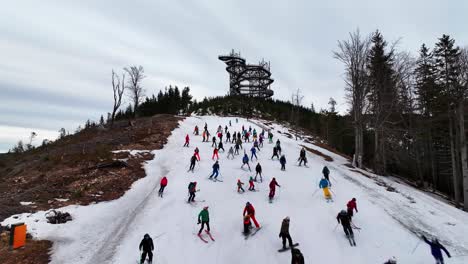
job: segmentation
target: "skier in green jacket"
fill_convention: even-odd
[[[198,224],[202,223],[201,224],[201,227],[198,233],[199,236],[204,229],[205,223],[207,227],[207,232],[210,232],[209,219],[208,205],[207,207],[206,205],[200,213],[199,212],[198,219]]]

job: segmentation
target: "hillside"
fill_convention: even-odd
[[[22,214],[4,220],[3,225],[23,221],[27,223],[34,237],[54,242],[50,263],[136,263],[139,257],[138,244],[145,233],[149,233],[155,240],[155,253],[156,263],[252,263],[289,263],[290,253],[276,253],[282,245],[278,235],[282,219],[288,215],[291,219],[290,231],[293,240],[298,242],[307,263],[382,263],[391,256],[396,256],[400,263],[433,263],[428,246],[422,243],[412,252],[420,240],[417,235],[424,234],[437,237],[455,257],[446,263],[466,263],[468,251],[468,214],[453,207],[440,200],[391,178],[383,177],[350,167],[347,159],[317,145],[308,137],[296,138],[293,131],[278,124],[240,118],[237,124],[234,117],[194,116],[181,121],[162,149],[151,151],[155,158],[148,161],[144,167],[147,176],[135,182],[121,198],[112,201],[84,206],[70,205],[60,209],[72,213],[74,220],[62,225],[51,225],[46,223],[43,210],[34,214]],[[218,125],[227,126],[230,119],[233,125],[229,131],[239,131],[242,125],[258,129],[271,128],[276,142],[278,138],[288,161],[285,172],[279,170],[280,166],[276,160],[271,160],[272,145],[267,143],[258,154],[264,173],[264,181],[257,184],[258,192],[236,193],[236,180],[240,179],[247,184],[251,172],[240,169],[241,157],[237,155],[233,161],[226,158],[227,153],[220,153],[221,178],[224,182],[215,182],[207,180],[213,162],[210,158],[212,152],[211,143],[201,143],[201,136],[192,136],[193,127],[197,124],[201,129],[206,121],[212,134]],[[355,232],[357,247],[350,247],[340,227],[336,227],[336,215],[352,197],[357,198],[359,211],[352,221],[362,230]],[[242,234],[242,211],[247,200],[255,206],[257,219],[263,227],[255,236],[245,240]],[[205,206],[209,206],[212,233],[216,241],[205,244],[195,235],[199,227],[196,222],[198,213]],[[318,186],[323,165],[330,167],[334,203],[326,203]],[[200,190],[197,194],[198,203],[187,204],[187,186],[190,181],[197,181]],[[193,173],[187,172],[189,160],[195,146],[199,146],[202,160]],[[274,176],[281,185],[272,204],[268,203],[268,183]],[[301,146],[307,147],[308,167],[300,167],[295,164]],[[158,198],[157,191],[161,176],[167,176],[169,182],[164,198]],[[191,135],[191,147],[182,149],[186,133]],[[250,149],[251,144],[245,143],[244,148]]]

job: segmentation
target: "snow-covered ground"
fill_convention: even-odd
[[[155,263],[290,263],[290,253],[277,253],[282,241],[278,236],[282,219],[287,216],[291,217],[290,232],[294,242],[298,242],[307,263],[328,263],[369,264],[382,263],[391,256],[396,256],[399,263],[424,264],[433,263],[428,246],[422,243],[414,250],[419,240],[415,233],[422,233],[437,236],[453,255],[446,263],[468,263],[468,242],[468,214],[463,212],[411,187],[398,183],[390,178],[375,177],[396,188],[398,192],[388,192],[373,179],[352,171],[343,164],[348,163],[344,158],[301,140],[291,139],[276,131],[287,132],[287,128],[274,124],[274,140],[280,139],[283,152],[288,160],[285,172],[281,171],[279,162],[270,160],[273,144],[266,143],[258,156],[263,169],[264,183],[257,183],[258,192],[237,193],[236,186],[237,179],[241,179],[248,186],[248,179],[253,173],[241,169],[241,155],[232,160],[226,158],[230,143],[225,144],[226,153],[220,153],[221,178],[224,182],[214,182],[207,179],[213,163],[211,143],[201,143],[201,136],[192,136],[193,126],[198,125],[201,131],[206,121],[212,135],[220,124],[223,128],[231,120],[233,126],[228,128],[231,132],[240,130],[242,125],[262,131],[255,123],[240,118],[237,124],[234,118],[206,116],[186,118],[172,134],[164,148],[153,152],[156,158],[145,165],[148,176],[134,183],[129,191],[118,200],[87,206],[70,206],[60,209],[71,213],[75,220],[62,225],[46,224],[45,212],[21,215],[17,218],[9,218],[2,223],[26,222],[31,232],[38,238],[54,241],[51,263],[136,263],[139,258],[138,246],[144,234],[148,233],[155,239]],[[354,232],[357,247],[350,247],[340,226],[336,228],[336,215],[352,197],[357,198],[359,212],[353,218],[355,225],[363,229]],[[247,200],[255,206],[257,219],[263,227],[256,235],[246,240],[242,234],[242,212]],[[216,242],[204,243],[195,235],[198,231],[197,216],[204,205],[209,206],[211,230]],[[320,190],[316,192],[323,165],[330,167],[334,203],[326,203]],[[309,168],[298,167],[295,162],[299,155],[300,143],[333,157],[333,162],[325,161],[320,157],[308,152]],[[197,181],[199,190],[196,200],[207,200],[193,205],[187,203],[187,186],[190,181]],[[281,186],[273,203],[268,202],[268,182],[275,176]],[[201,161],[197,166],[194,173],[188,172],[189,160],[196,146],[200,147]],[[159,182],[162,176],[167,176],[169,183],[163,199],[158,197]],[[187,133],[191,136],[190,148],[182,148]],[[250,144],[244,144],[249,154]],[[254,171],[255,161],[251,166]]]

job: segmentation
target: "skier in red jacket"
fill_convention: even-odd
[[[217,160],[219,159],[218,152],[218,148],[215,147],[213,151],[212,160],[214,160],[215,155]]]
[[[167,185],[168,181],[166,177],[165,176],[161,179],[160,183],[159,196],[162,197],[163,197],[163,192],[165,188]]]
[[[347,204],[347,211],[349,216],[352,217],[353,217],[353,213],[355,209],[357,213],[358,212],[356,200],[356,198],[352,198],[352,200],[350,200]]]
[[[260,226],[255,217],[255,210],[253,206],[250,202],[247,202],[243,212],[244,217],[246,214],[250,216],[251,219],[254,223],[256,227],[256,228],[260,228]]]
[[[281,187],[277,182],[275,178],[273,178],[269,185],[270,190],[269,195],[269,199],[272,200],[275,194],[276,186]]]
[[[184,147],[189,147],[189,136],[190,135],[186,134]]]

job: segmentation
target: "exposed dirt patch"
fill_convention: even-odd
[[[333,160],[333,158],[319,151],[303,145],[300,145],[303,147],[308,151],[314,154],[323,157],[325,161],[332,162]]]
[[[8,243],[9,237],[6,232],[0,235],[0,263],[5,264],[39,264],[48,263],[50,255],[49,250],[53,244],[50,241],[40,240],[27,239],[25,247],[12,251],[9,247]]]
[[[127,152],[112,154],[112,150],[152,150],[162,148],[171,132],[178,124],[180,118],[169,115],[158,115],[153,117],[137,119],[132,126],[128,121],[115,122],[114,128],[92,128],[64,138],[46,146],[21,154],[13,154],[2,156],[1,160],[3,165],[0,170],[0,221],[9,216],[20,213],[55,208],[71,204],[87,204],[115,199],[123,195],[133,182],[145,176],[142,163],[153,158],[152,154],[148,152],[131,155]],[[97,165],[111,162],[117,159],[124,160],[128,166],[96,168]],[[34,204],[26,205],[21,205],[20,202],[34,202]]]

